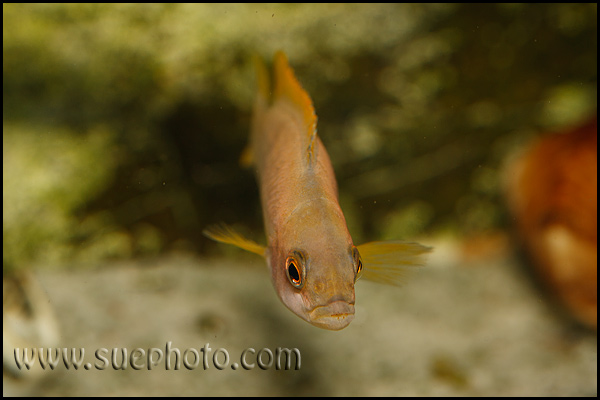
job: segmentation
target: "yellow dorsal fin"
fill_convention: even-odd
[[[424,255],[433,249],[430,247],[424,246],[417,243],[394,240],[392,241],[382,241],[366,243],[357,247],[361,256],[364,269],[363,268],[362,278],[375,282],[396,285],[400,285],[409,269],[411,267],[424,265]]]
[[[284,98],[291,102],[295,106],[296,106],[303,117],[304,126],[308,140],[307,155],[309,162],[313,159],[314,146],[317,130],[316,131],[317,117],[310,96],[302,87],[296,78],[292,69],[289,65],[286,56],[282,51],[277,51],[274,57],[274,77],[275,85],[273,93],[273,101]]]
[[[220,242],[234,245],[245,250],[259,255],[264,257],[267,248],[251,240],[244,237],[226,224],[219,224],[210,226],[203,230],[203,234],[213,240]]]

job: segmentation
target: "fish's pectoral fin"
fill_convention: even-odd
[[[362,278],[370,281],[399,286],[404,280],[411,267],[420,266],[424,265],[425,261],[425,254],[431,251],[431,247],[424,246],[417,243],[394,240],[392,241],[380,241],[367,243],[357,246],[362,259],[363,269]]]
[[[265,257],[266,247],[244,237],[229,226],[225,224],[218,224],[216,225],[211,225],[203,230],[203,234],[209,238],[216,241],[233,245],[245,250],[259,255]]]

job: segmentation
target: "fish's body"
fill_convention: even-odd
[[[244,158],[255,166],[259,186],[268,246],[263,247],[238,235],[227,228],[214,228],[204,231],[212,239],[236,245],[265,257],[271,273],[273,284],[282,302],[298,316],[318,327],[333,330],[343,329],[353,320],[355,299],[354,284],[361,275],[363,267],[362,253],[372,262],[371,279],[395,284],[401,273],[399,266],[420,264],[419,255],[430,249],[412,242],[376,242],[364,245],[364,251],[354,245],[338,200],[337,184],[331,162],[324,146],[316,133],[316,117],[310,98],[297,81],[282,51],[275,54],[273,87],[271,89],[267,70],[261,62],[257,63],[259,89],[255,102],[250,144]]]

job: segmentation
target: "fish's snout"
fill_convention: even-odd
[[[321,328],[332,330],[339,330],[349,325],[354,318],[355,309],[354,307],[354,303],[350,303],[343,300],[339,300],[327,304],[323,306],[317,306],[309,313],[310,321],[312,324]]]
[[[354,318],[355,310],[355,299],[354,282],[348,280],[321,277],[320,279],[313,281],[305,299],[308,308],[313,307],[308,313],[307,320],[313,325],[324,329],[333,330],[339,330],[344,328],[349,325]]]

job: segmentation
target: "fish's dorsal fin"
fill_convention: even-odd
[[[213,225],[208,227],[203,230],[203,234],[213,240],[220,242],[234,245],[245,250],[259,255],[265,257],[266,247],[244,237],[229,226],[225,224],[219,224],[217,225]]]
[[[410,267],[419,266],[424,265],[424,255],[432,250],[432,248],[417,243],[394,240],[390,241],[380,241],[367,243],[357,246],[362,259],[363,267],[362,278],[370,281],[398,286],[403,282],[404,278]]]
[[[277,51],[274,57],[274,78],[273,101],[284,98],[291,102],[301,113],[308,141],[307,150],[307,158],[309,163],[313,160],[314,152],[314,148],[317,131],[316,125],[317,123],[317,117],[310,97],[297,80],[293,71],[289,64],[286,56],[283,51]]]

